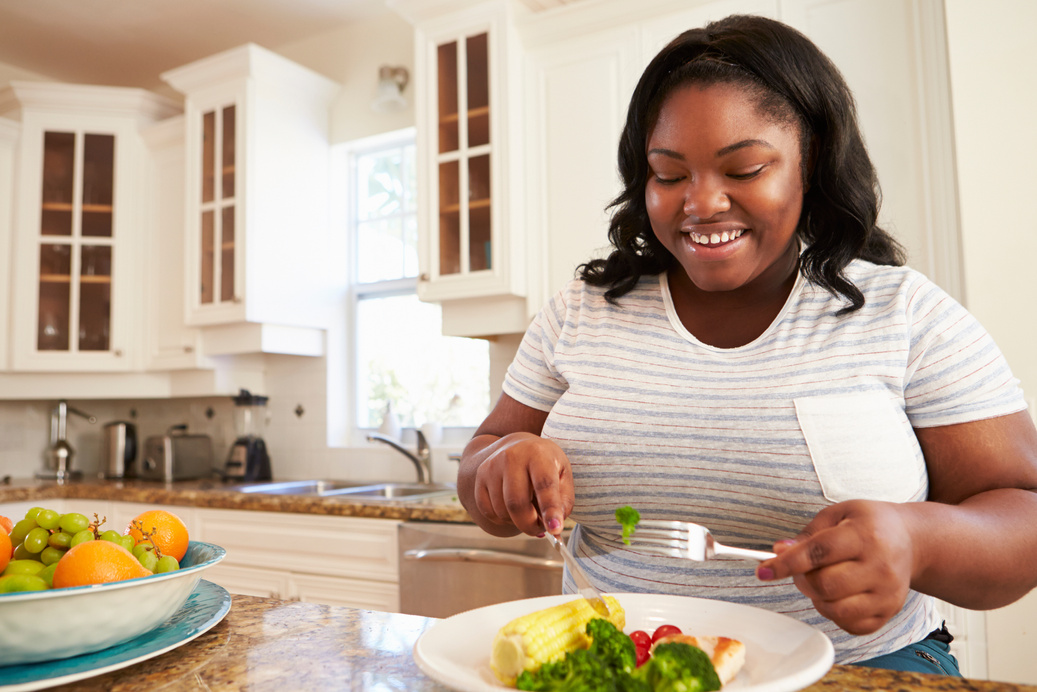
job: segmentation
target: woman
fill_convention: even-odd
[[[1037,584],[1037,440],[1019,388],[1000,352],[974,318],[925,277],[905,267],[897,242],[877,226],[878,185],[857,125],[852,96],[835,67],[807,38],[781,23],[757,17],[735,16],[680,35],[649,64],[633,94],[618,156],[625,189],[614,204],[609,258],[590,262],[538,315],[507,374],[503,395],[464,452],[458,482],[460,499],[478,525],[493,535],[559,533],[567,516],[577,523],[570,542],[589,575],[605,590],[675,593],[740,602],[789,614],[826,632],[836,646],[836,662],[958,674],[932,597],[973,609],[997,608],[1017,600]],[[778,556],[757,565],[728,559],[698,563],[646,556],[621,543],[613,512],[629,503],[646,519],[682,519],[706,525],[725,544],[772,548]]]

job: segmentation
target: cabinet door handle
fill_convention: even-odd
[[[431,279],[429,279],[429,274],[426,272],[419,274],[418,280],[421,282],[427,282]]]
[[[114,349],[112,352],[113,356],[118,357],[122,357],[123,353],[124,352],[120,349]]]
[[[449,548],[437,549],[407,550],[403,555],[404,559],[418,561],[470,562],[550,570],[561,570],[563,566],[563,561],[492,550],[479,549]]]

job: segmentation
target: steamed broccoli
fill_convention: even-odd
[[[593,619],[586,625],[586,632],[592,638],[591,647],[568,652],[563,660],[546,663],[535,672],[525,671],[518,676],[516,687],[521,690],[549,692],[708,692],[720,689],[720,682],[712,662],[702,650],[685,643],[677,642],[659,644],[654,648],[652,658],[636,669],[635,647],[629,637],[605,619]]]
[[[682,642],[670,642],[656,645],[653,649],[651,658],[634,672],[634,677],[647,683],[652,692],[706,692],[720,689],[721,684],[713,664],[708,656],[703,650]]]
[[[625,506],[615,510],[615,517],[617,521],[622,527],[622,534],[623,542],[628,545],[630,544],[629,537],[634,533],[636,525],[640,520],[640,515],[637,510],[629,506]]]
[[[556,692],[651,692],[651,688],[630,676],[636,665],[634,645],[630,638],[607,620],[595,618],[587,622],[586,631],[592,641],[589,649],[580,649],[567,653],[563,660],[544,664],[535,672],[524,671],[517,680],[517,689]]]

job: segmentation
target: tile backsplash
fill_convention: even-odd
[[[363,443],[351,448],[331,448],[327,443],[326,377],[323,358],[280,356],[266,358],[265,378],[267,391],[254,393],[268,395],[267,415],[269,423],[264,433],[275,479],[323,478],[373,480],[413,480],[416,474],[413,466],[405,457],[381,444]],[[215,397],[136,400],[69,400],[69,405],[97,418],[94,424],[70,414],[67,426],[67,438],[75,452],[71,468],[93,477],[102,471],[103,425],[121,419],[135,424],[141,447],[148,436],[164,434],[171,425],[187,424],[189,432],[208,434],[213,438],[215,466],[222,468],[227,453],[235,437],[235,407],[230,396]],[[50,414],[58,401],[0,401],[0,477],[29,478],[45,467],[50,433]],[[472,431],[458,429],[433,451],[433,475],[436,480],[454,481],[458,465],[447,460],[447,454],[461,450]],[[413,431],[404,434],[403,445],[414,448]]]

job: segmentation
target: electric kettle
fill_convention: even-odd
[[[131,423],[123,421],[113,421],[104,425],[103,432],[103,451],[104,477],[108,479],[115,479],[132,478],[136,476],[135,460],[137,455],[137,438],[135,426]]]

